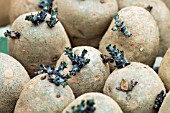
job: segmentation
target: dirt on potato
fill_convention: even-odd
[[[13,113],[14,111],[15,106],[21,92],[24,86],[30,79],[28,74],[22,65],[16,60],[10,56],[2,53],[0,53],[0,113]]]
[[[126,113],[154,113],[158,112],[152,107],[154,106],[157,95],[163,90],[165,91],[165,88],[163,83],[159,77],[153,69],[148,66],[141,63],[133,62],[132,63],[124,68],[115,70],[109,76],[106,82],[103,90],[104,94],[108,95],[118,103],[122,109],[123,112]],[[136,82],[137,82],[135,86],[134,83]],[[124,78],[124,82],[123,80]],[[133,88],[132,87],[133,84]]]
[[[112,23],[103,37],[100,43],[99,50],[104,54],[109,55],[108,51],[106,50],[106,46],[110,45],[108,44],[116,45],[116,46],[119,50],[124,51],[126,59],[129,61],[136,62],[140,62],[148,65],[151,66],[153,65],[158,52],[159,44],[159,31],[156,22],[150,13],[141,7],[131,6],[132,7],[127,7],[123,9],[118,12],[120,18],[123,18],[124,23],[127,28],[127,31],[131,32],[132,35],[129,37],[125,36],[121,31],[113,31],[112,28],[115,27],[115,19],[113,19]],[[114,66],[112,63],[110,66],[111,70],[115,69],[114,68]]]
[[[40,64],[49,65],[55,65],[57,61],[63,52],[65,48],[66,47],[70,47],[70,42],[66,33],[63,27],[59,21],[53,28],[49,28],[46,22],[44,22],[36,26],[32,23],[29,21],[25,20],[25,18],[26,16],[31,14],[31,13],[27,13],[27,14],[22,15],[12,24],[11,29],[12,31],[16,31],[20,33],[20,35],[21,35],[19,39],[16,39],[8,38],[8,42],[9,54],[15,58],[22,63],[28,72],[31,78],[35,76],[34,73],[35,72],[39,70],[39,66]],[[49,14],[44,21],[49,20],[49,16],[50,18]],[[37,14],[37,12],[33,13],[32,14]]]

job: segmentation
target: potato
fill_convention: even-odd
[[[106,82],[103,90],[104,94],[108,95],[118,103],[122,109],[124,113],[156,113],[154,109],[153,108],[157,94],[158,94],[162,91],[160,90],[165,90],[164,86],[161,80],[154,70],[152,69],[148,66],[141,63],[136,62],[132,62],[132,63],[124,68],[113,71],[109,76]],[[137,81],[138,83],[133,87],[132,91],[127,91],[129,92],[118,90],[116,89],[121,86],[124,90],[127,89],[126,87],[130,88],[131,84],[130,85],[131,82],[135,83],[132,81]],[[122,79],[126,80],[126,82],[122,83]],[[127,82],[128,82],[128,86],[127,83]]]
[[[168,0],[162,0],[166,5],[170,10],[170,1]]]
[[[102,90],[104,86],[105,82],[107,78],[110,73],[109,66],[108,64],[104,64],[101,57],[100,56],[101,53],[96,49],[92,47],[84,46],[79,46],[81,47],[77,47],[73,48],[73,52],[77,55],[81,55],[82,52],[84,48],[85,49],[88,51],[86,55],[85,54],[85,58],[90,59],[90,62],[77,73],[73,78],[69,79],[68,78],[68,83],[76,97],[80,96],[82,94],[89,92],[102,92]],[[65,68],[65,73],[67,73],[72,70],[72,63],[68,57],[68,56],[65,55],[63,53],[57,62],[56,68],[57,67],[58,67],[62,61],[65,61],[68,65],[66,70]]]
[[[9,16],[8,16],[10,1],[12,0],[0,0],[0,26],[4,26],[8,24],[9,24]]]
[[[158,74],[162,80],[165,85],[166,89],[169,90],[170,90],[170,75],[169,77],[170,73],[170,63],[169,59],[170,55],[170,48],[169,48],[166,53],[165,56],[164,56],[159,69]]]
[[[131,37],[128,37],[124,35],[121,31],[112,31],[112,29],[115,25],[115,21],[114,18],[110,26],[102,39],[100,43],[99,50],[104,54],[108,55],[106,48],[109,44],[116,45],[118,49],[125,52],[125,57],[126,57],[128,61],[136,62],[140,62],[151,66],[153,65],[158,52],[159,42],[159,33],[157,25],[154,19],[150,13],[141,7],[132,6],[123,9],[118,12],[119,16],[123,18],[124,22],[127,27],[127,30],[131,32]],[[113,65],[110,65],[112,71],[114,69]]]
[[[3,53],[0,53],[0,113],[13,113],[16,103],[23,88],[23,87],[30,79],[28,74],[22,65],[16,60],[10,56]]]
[[[35,76],[34,73],[34,72],[39,70],[39,66],[40,64],[49,65],[55,65],[57,60],[63,52],[65,48],[66,47],[70,47],[70,43],[66,33],[63,27],[59,21],[53,28],[49,28],[46,22],[44,22],[40,24],[37,26],[34,25],[30,22],[25,20],[25,18],[26,16],[31,14],[32,13],[28,13],[23,15],[22,15],[12,24],[11,29],[12,31],[16,31],[20,33],[21,34],[20,39],[15,39],[9,38],[8,40],[9,54],[21,62],[25,67],[29,73],[29,74],[31,78]],[[49,14],[46,19],[47,21],[49,18]]]
[[[86,100],[85,101],[93,99],[95,104],[94,105],[95,109],[94,113],[123,113],[121,109],[117,103],[111,98],[110,97],[100,93],[94,92],[90,92],[92,93],[86,93],[82,95],[75,100],[66,107],[62,113],[68,113],[66,112],[72,113],[71,107],[72,108],[74,106],[80,105],[82,101],[82,100]]]
[[[160,108],[158,113],[169,113],[170,109],[169,107],[170,103],[170,93],[169,91],[166,95],[166,96]]]
[[[41,10],[38,6],[38,4],[42,1],[40,0],[11,0],[10,10],[9,13],[10,23],[12,24],[14,21],[16,19],[21,15],[23,14],[32,12],[36,11],[40,11]]]
[[[58,13],[58,17],[61,22],[65,28],[68,35],[70,37],[71,43],[73,47],[78,46],[88,46],[97,47],[99,46],[99,42],[104,34],[108,27],[111,22],[114,15],[118,10],[118,8],[116,0],[81,0],[83,1],[75,0],[57,0]]]
[[[170,31],[169,33],[170,29],[170,12],[167,6],[160,0],[118,0],[118,1],[120,8],[126,7],[129,6],[139,6],[144,8],[148,8],[146,7],[151,6],[152,8],[152,10],[150,12],[152,16],[153,16],[156,21],[159,28],[160,36],[160,40],[158,56],[164,56],[165,52],[166,52],[170,45]]]
[[[17,102],[14,113],[61,113],[65,107],[75,99],[75,98],[71,89],[69,86],[65,86],[65,89],[62,85],[58,86],[54,85],[56,84],[51,83],[47,80],[47,76],[46,78],[42,80],[42,78],[47,74],[41,74],[31,79],[31,81],[26,84]]]

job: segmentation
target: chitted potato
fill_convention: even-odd
[[[11,28],[12,31],[16,31],[20,33],[20,35],[21,35],[19,39],[16,39],[8,38],[8,40],[9,54],[15,58],[22,63],[29,73],[30,77],[35,77],[34,72],[39,70],[39,66],[40,64],[49,65],[55,65],[57,60],[63,52],[65,48],[66,47],[70,47],[70,43],[66,33],[63,27],[59,21],[53,28],[49,28],[46,22],[44,22],[40,24],[37,26],[33,25],[30,21],[25,20],[25,18],[26,16],[31,14],[32,13],[28,13],[23,15],[22,15],[18,18],[16,20],[12,25]],[[49,14],[46,19],[47,20],[49,20]],[[36,14],[38,13],[34,13],[32,14]]]
[[[18,101],[17,102],[14,113],[61,113],[65,107],[75,99],[75,98],[72,91],[70,87],[68,86],[63,87],[62,85],[58,86],[48,81],[47,76],[45,79],[41,79],[47,74],[43,74],[39,75],[30,80],[31,81],[27,83],[22,91]]]
[[[123,113],[121,109],[117,103],[111,98],[110,97],[105,95],[101,93],[93,92],[89,93],[86,93],[82,95],[75,100],[66,107],[62,113],[68,113],[66,112],[72,113],[72,107],[75,106],[80,105],[83,100],[86,102],[88,100],[89,100],[93,99],[94,101],[94,105],[95,109],[94,113]]]
[[[4,26],[8,24],[9,24],[9,16],[8,16],[10,1],[12,0],[0,0],[0,26]]]
[[[76,0],[55,0],[57,1],[58,13],[58,17],[61,22],[65,28],[68,35],[70,37],[71,43],[73,47],[78,46],[88,46],[97,47],[99,46],[99,42],[107,29],[113,18],[113,17],[118,10],[118,8],[116,0],[80,0],[82,1]]]
[[[106,46],[110,45],[108,44],[116,45],[116,47],[120,50],[125,52],[125,55],[128,61],[136,62],[140,62],[148,65],[151,66],[153,65],[158,52],[159,44],[159,33],[158,28],[156,22],[150,13],[141,7],[131,6],[132,7],[127,7],[123,9],[118,12],[119,16],[119,18],[123,18],[125,26],[126,26],[128,31],[131,32],[132,35],[129,37],[125,36],[121,31],[113,31],[112,28],[115,27],[115,19],[113,19],[112,23],[103,37],[100,43],[99,49],[102,53],[107,55],[109,54],[106,49]],[[110,65],[112,71],[114,69],[113,65]]]
[[[79,46],[81,47],[77,47],[73,48],[73,53],[77,55],[81,55],[82,51],[85,49],[88,51],[86,55],[85,56],[86,59],[90,59],[90,62],[81,69],[80,72],[76,73],[76,75],[69,79],[68,78],[68,83],[76,97],[80,96],[82,94],[89,92],[102,92],[102,90],[104,86],[105,82],[107,78],[110,73],[109,66],[108,64],[104,64],[101,57],[100,56],[101,53],[96,49],[92,47],[86,46]],[[57,62],[56,68],[57,67],[58,67],[61,62],[64,61],[68,64],[67,68],[64,73],[67,73],[72,70],[73,67],[72,64],[71,60],[64,54],[63,53]]]
[[[165,99],[164,99],[162,104],[160,108],[158,113],[169,113],[170,109],[169,107],[170,103],[170,93],[169,91],[166,95]]]
[[[28,74],[22,65],[16,60],[10,56],[2,53],[0,53],[0,113],[13,113],[16,103],[23,88],[26,83],[29,82],[30,79]]]
[[[10,9],[9,13],[10,23],[12,24],[16,18],[17,19],[20,15],[27,13],[36,11],[40,11],[41,10],[38,6],[38,4],[42,1],[40,0],[11,0]]]
[[[162,80],[165,85],[166,89],[169,90],[170,90],[170,59],[169,61],[170,55],[170,48],[169,48],[166,53],[165,56],[164,56],[159,69],[158,74]]]
[[[105,84],[103,91],[104,93],[112,98],[119,104],[122,109],[124,113],[156,113],[156,109],[155,111],[153,108],[157,95],[163,90],[165,91],[165,89],[163,83],[155,71],[148,66],[141,63],[133,62],[132,63],[124,68],[113,71],[109,76]],[[125,92],[128,90],[130,90],[131,82],[135,83],[136,82],[137,82],[136,86],[135,84],[131,91]],[[125,91],[120,90],[120,86]],[[125,82],[123,82],[122,84],[123,79],[127,81]]]
[[[129,6],[137,6],[141,7],[146,8],[149,6],[153,8],[151,10],[150,12],[152,16],[153,16],[156,21],[159,28],[160,36],[159,52],[158,53],[159,56],[164,56],[164,55],[169,47],[170,45],[170,31],[169,33],[170,29],[170,12],[168,8],[163,1],[159,0],[118,0],[118,1],[120,8],[126,7]]]

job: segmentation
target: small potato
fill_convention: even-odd
[[[10,9],[9,13],[10,23],[12,24],[15,20],[16,19],[21,15],[27,13],[36,11],[40,11],[41,10],[38,6],[38,4],[42,1],[40,0],[11,0]]]
[[[166,88],[169,92],[170,88],[170,48],[169,48],[166,53],[165,56],[164,56],[159,69],[158,74],[162,80],[165,85]]]
[[[102,90],[104,86],[105,82],[107,78],[110,73],[109,66],[108,64],[104,64],[101,57],[100,56],[101,52],[96,49],[92,47],[84,46],[79,46],[81,47],[77,47],[73,48],[73,53],[75,53],[77,55],[81,55],[82,51],[85,49],[88,51],[86,55],[85,56],[86,59],[90,59],[90,62],[81,69],[76,75],[69,79],[68,78],[68,83],[76,97],[77,97],[85,93],[90,92],[102,92]],[[68,65],[66,70],[65,73],[67,73],[72,70],[72,63],[68,57],[64,54],[63,53],[57,62],[56,68],[57,67],[58,67],[62,61],[65,61]]]
[[[16,20],[12,25],[11,28],[12,31],[16,31],[20,33],[20,35],[21,35],[19,39],[16,39],[8,38],[8,40],[9,54],[15,58],[22,63],[28,72],[31,78],[35,76],[34,73],[35,72],[39,70],[39,66],[40,64],[49,65],[55,65],[58,59],[61,55],[66,47],[70,47],[70,42],[66,33],[63,27],[59,21],[53,28],[49,28],[46,22],[41,23],[37,26],[35,26],[32,22],[25,20],[25,18],[28,14],[29,15],[32,13],[29,13],[22,15],[18,18]],[[49,20],[50,15],[48,15],[45,21],[48,20]],[[31,14],[36,14],[38,13],[36,12],[35,12]]]
[[[161,80],[154,70],[148,66],[141,63],[133,62],[132,63],[124,68],[113,71],[109,76],[106,82],[103,90],[104,94],[108,95],[118,103],[122,109],[124,113],[156,113],[156,110],[152,108],[154,106],[157,95],[163,90],[165,91],[165,88],[162,81]],[[136,81],[138,83],[132,88],[132,83],[133,85]],[[122,81],[123,79],[127,81],[122,83]],[[120,86],[124,91],[120,90]],[[131,87],[132,89],[130,90]]]
[[[75,99],[75,98],[71,89],[69,86],[65,86],[65,89],[62,85],[58,86],[54,85],[56,84],[51,83],[47,80],[47,76],[45,79],[41,79],[47,74],[42,74],[35,77],[29,82],[26,84],[17,102],[14,113],[61,113],[65,107]]]
[[[169,91],[166,95],[166,97],[165,97],[161,106],[158,113],[169,113],[170,111],[170,106],[169,108],[170,102],[170,93]]]
[[[0,113],[13,113],[14,111],[15,106],[21,92],[24,86],[30,79],[28,74],[22,65],[16,60],[10,56],[2,53],[0,53]]]
[[[99,50],[104,54],[109,55],[108,51],[106,50],[106,46],[110,45],[108,44],[116,45],[116,47],[120,50],[125,52],[125,57],[126,57],[128,61],[136,62],[140,62],[148,65],[151,66],[153,65],[157,55],[159,46],[159,31],[156,22],[150,13],[141,7],[131,6],[132,7],[128,7],[124,8],[118,12],[120,18],[123,18],[125,26],[126,26],[128,31],[131,32],[132,35],[129,37],[125,36],[121,31],[113,31],[112,28],[115,27],[115,20],[114,18],[110,26],[102,39],[100,43]],[[110,65],[111,70],[115,69],[113,68],[114,65]]]
[[[7,25],[8,23],[9,25],[9,15],[8,17],[10,3],[12,0],[0,0],[0,27],[3,26]]]
[[[75,100],[66,107],[62,113],[72,113],[72,107],[75,106],[80,105],[83,99],[84,101],[85,99],[85,103],[87,100],[93,99],[95,104],[94,105],[95,109],[94,113],[123,113],[121,109],[117,103],[111,98],[110,97],[100,93],[94,92],[90,92],[92,93],[87,93],[82,95]]]
[[[146,8],[149,6],[153,8],[151,10],[150,12],[152,16],[153,16],[157,23],[159,29],[160,35],[160,40],[158,56],[164,56],[165,52],[166,52],[170,45],[170,31],[169,33],[170,29],[170,11],[163,1],[161,0],[117,0],[119,4],[119,7],[122,8],[130,6],[137,6],[141,7]]]
[[[99,46],[99,42],[104,34],[108,27],[111,22],[114,15],[118,10],[118,8],[116,0],[55,0],[57,1],[58,13],[58,17],[61,22],[66,30],[67,33],[70,38],[71,43],[73,47],[80,46],[88,46],[97,47]]]

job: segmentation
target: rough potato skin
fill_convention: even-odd
[[[104,94],[108,95],[109,96],[115,100],[121,107],[124,113],[156,113],[156,110],[153,109],[153,105],[154,105],[157,94],[158,94],[162,91],[160,90],[165,90],[163,83],[157,74],[148,66],[141,63],[133,62],[130,65],[124,68],[113,71],[109,76],[106,82],[103,90]],[[116,87],[119,87],[121,82],[123,78],[127,80],[130,83],[131,80],[133,79],[138,82],[137,84],[128,94],[125,92],[117,90]]]
[[[120,8],[126,7],[129,6],[137,6],[145,8],[149,6],[149,5],[153,7],[150,13],[151,13],[151,14],[154,18],[156,21],[159,28],[160,37],[160,41],[159,48],[158,56],[164,56],[164,55],[169,47],[170,45],[170,31],[169,33],[170,29],[170,12],[168,8],[162,0],[118,0],[118,1]]]
[[[9,14],[9,9],[10,1],[12,0],[0,0],[0,27],[3,26],[7,25],[9,22],[9,17],[8,12]]]
[[[8,38],[8,40],[9,54],[21,62],[27,70],[31,78],[35,76],[34,73],[34,72],[39,70],[39,66],[40,64],[49,65],[54,65],[57,63],[56,62],[63,52],[65,48],[66,47],[70,47],[70,43],[66,33],[60,22],[57,23],[54,28],[49,28],[46,22],[44,22],[37,26],[35,26],[30,22],[25,20],[26,15],[30,15],[30,13],[22,15],[12,24],[11,30],[19,32],[21,34],[20,39],[14,39]],[[48,18],[45,19],[48,20]]]
[[[21,92],[23,88],[23,87],[30,79],[28,74],[22,65],[16,60],[10,56],[2,53],[0,53],[0,113],[13,113],[14,111],[15,106]]]
[[[128,31],[129,31],[132,33],[131,37],[126,37],[122,32],[118,31],[114,31],[110,30],[115,26],[115,20],[113,20],[108,30],[105,34],[100,43],[99,50],[104,54],[109,55],[108,51],[106,50],[106,46],[110,45],[108,44],[116,45],[116,47],[120,50],[125,52],[125,56],[128,61],[135,62],[140,62],[148,65],[151,66],[153,65],[158,52],[159,44],[159,33],[157,25],[154,19],[150,13],[141,7],[131,6],[132,7],[127,7],[119,11],[118,13],[124,20],[124,22],[127,27]],[[110,65],[111,70],[112,70],[114,69],[113,65],[114,64]]]
[[[78,46],[88,46],[97,47],[99,46],[99,42],[107,29],[112,20],[113,17],[118,10],[118,8],[116,0],[57,0],[58,13],[58,17],[61,22],[65,28],[68,35],[70,37],[71,43],[73,47]]]
[[[10,23],[12,24],[15,20],[16,19],[21,15],[27,13],[42,10],[38,7],[38,3],[39,4],[41,0],[11,0],[10,8],[9,13]]]
[[[78,74],[72,78],[68,80],[68,83],[76,97],[80,96],[82,94],[89,92],[102,92],[102,90],[104,86],[105,82],[107,78],[110,73],[109,69],[109,65],[103,63],[101,58],[100,55],[101,53],[96,49],[92,47],[84,46],[79,46],[81,47],[77,47],[73,48],[73,52],[77,55],[81,55],[81,54],[84,48],[85,49],[88,51],[84,58],[86,58],[90,59],[89,65],[88,63],[85,67],[84,66]],[[68,73],[72,68],[72,64],[70,60],[67,56],[63,54],[57,62],[56,68],[57,67],[58,67],[61,62],[62,61],[66,61],[64,62],[68,63],[67,70],[66,68],[64,73]]]
[[[72,109],[71,111],[72,106],[75,106],[80,105],[81,101],[84,100],[86,101],[90,99],[94,99],[95,105],[94,105],[96,109],[94,113],[123,113],[121,109],[117,103],[111,98],[110,97],[105,95],[101,93],[96,92],[92,92],[90,93],[86,93],[82,95],[75,100],[71,103],[64,109],[62,113],[67,113],[67,110],[70,113],[72,113]]]
[[[169,61],[170,53],[170,48],[169,48],[166,53],[162,61],[159,69],[158,74],[162,80],[165,85],[166,89],[169,90],[170,90],[170,75],[169,77],[170,73],[170,59]]]
[[[166,95],[166,97],[165,97],[163,102],[160,108],[158,113],[169,113],[170,109],[169,104],[170,106],[170,93],[169,91]]]
[[[47,76],[43,81],[41,78],[46,75],[44,74],[34,77],[28,84],[26,84],[17,102],[14,113],[61,113],[65,107],[75,99],[75,98],[71,89],[68,85],[64,89],[62,85],[58,86],[57,86],[54,84],[49,82],[47,78]]]

